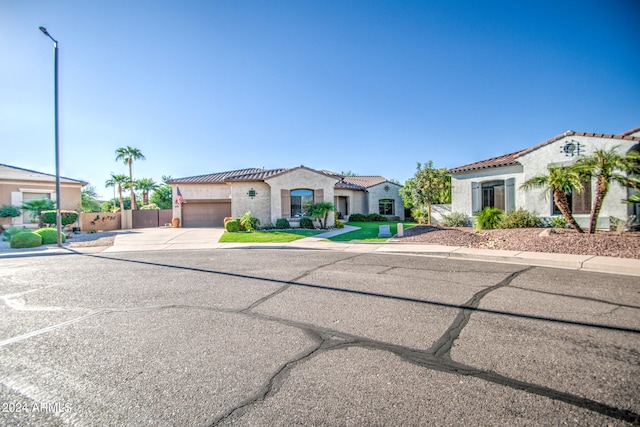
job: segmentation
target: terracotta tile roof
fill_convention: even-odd
[[[387,181],[387,179],[381,176],[344,176],[343,181],[347,183],[356,185],[364,188],[368,188],[373,186]]]
[[[593,133],[577,132],[569,130],[532,147],[512,153],[473,163],[449,169],[449,173],[453,174],[463,172],[482,169],[494,168],[519,164],[517,159],[522,156],[566,137],[573,136],[594,137],[598,138],[627,140],[640,141],[640,137],[634,137],[630,135],[640,131],[639,127],[617,135]]]
[[[239,174],[227,177],[224,182],[252,181],[250,182],[258,181],[262,181],[266,179],[280,174],[287,171],[288,169],[281,168],[283,169],[260,170],[253,172]]]

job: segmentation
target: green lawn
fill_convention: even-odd
[[[397,233],[397,222],[350,222],[346,225],[356,226],[361,228],[358,230],[346,233],[335,236],[327,239],[336,242],[358,241],[367,242],[384,242],[388,240],[388,238],[378,238],[379,228],[380,225],[389,225],[392,236]],[[404,229],[417,225],[414,222],[404,222]]]
[[[302,229],[300,230],[296,230],[276,231],[268,230],[252,232],[237,232],[233,233],[225,232],[218,242],[225,243],[285,243],[326,232],[326,230],[312,230]]]

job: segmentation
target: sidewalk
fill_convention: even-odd
[[[479,249],[454,246],[390,242],[382,243],[367,243],[333,242],[325,239],[354,230],[357,227],[345,226],[345,228],[324,233],[287,243],[218,243],[219,239],[224,232],[223,228],[200,228],[196,229],[180,228],[155,228],[130,230],[116,236],[113,246],[103,247],[60,248],[53,245],[30,249],[9,250],[7,242],[0,243],[0,258],[59,255],[74,253],[110,253],[173,250],[248,249],[256,248],[332,250],[364,253],[410,254],[433,257],[530,265],[586,271],[640,276],[640,260],[599,256]]]

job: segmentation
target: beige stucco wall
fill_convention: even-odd
[[[227,200],[231,198],[231,186],[225,183],[219,184],[172,184],[173,218],[179,218],[182,224],[181,206],[176,202],[177,194],[176,188],[179,187],[182,195],[187,204],[191,200]]]
[[[235,218],[241,218],[247,211],[251,211],[252,215],[260,220],[260,224],[263,226],[270,223],[275,223],[271,217],[271,188],[263,182],[255,182],[251,183],[239,182],[234,182],[231,186],[232,208],[232,216]],[[252,199],[248,194],[250,189],[255,190],[256,194]]]
[[[400,220],[404,220],[404,205],[403,200],[399,193],[400,185],[387,181],[368,188],[368,213],[379,213],[379,201],[382,199],[394,199],[394,216],[398,216]]]
[[[477,182],[479,183],[496,180],[503,180],[515,178],[515,186],[516,190],[515,199],[515,207],[524,206],[525,192],[519,189],[520,185],[524,182],[522,175],[522,166],[518,165],[499,168],[487,169],[456,174],[452,176],[452,198],[451,211],[463,213],[470,217],[473,215],[472,208],[472,182]]]
[[[324,189],[324,201],[334,203],[334,185],[338,182],[338,178],[328,176],[303,167],[300,167],[274,177],[264,180],[271,188],[271,222],[275,224],[278,218],[284,217],[281,210],[281,190],[307,189],[311,190]],[[332,212],[327,221],[329,226],[334,225],[334,216]]]
[[[4,204],[21,206],[23,201],[23,194],[28,193],[44,193],[49,194],[52,201],[57,199],[55,191],[55,182],[20,181],[4,180],[0,179],[0,205]],[[80,211],[81,205],[81,194],[82,184],[78,183],[69,183],[61,182],[60,188],[61,190],[61,210],[69,210]],[[10,224],[17,225],[23,223],[23,216],[12,218],[0,218],[0,224]]]
[[[335,189],[334,192],[334,196],[348,197],[348,201],[349,205],[348,208],[349,215],[356,213],[367,214],[367,193],[361,190]]]

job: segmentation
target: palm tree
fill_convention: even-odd
[[[313,205],[311,209],[311,214],[314,218],[318,220],[321,228],[327,228],[327,222],[328,216],[330,212],[335,211],[335,205],[331,202],[321,202]],[[322,222],[324,218],[324,223]]]
[[[144,156],[139,149],[132,147],[128,146],[124,148],[119,148],[115,151],[117,155],[116,157],[116,161],[121,160],[126,164],[128,164],[130,173],[129,178],[129,183],[131,194],[131,209],[134,210],[136,209],[136,203],[134,189],[134,182],[132,172],[132,164],[134,160],[145,160]]]
[[[571,214],[571,209],[568,201],[567,194],[573,192],[580,194],[584,189],[583,185],[584,175],[579,168],[571,167],[549,167],[549,173],[545,175],[538,175],[533,177],[522,184],[521,188],[525,190],[532,188],[543,188],[546,192],[551,191],[553,195],[553,199],[556,205],[567,220],[579,234],[584,232]]]
[[[126,185],[129,183],[129,179],[126,175],[120,174],[114,174],[112,171],[111,178],[105,182],[105,187],[112,187],[117,186],[118,192],[119,194],[120,212],[124,212],[124,206],[122,190],[124,185]]]
[[[135,188],[142,191],[143,195],[143,205],[149,205],[149,191],[155,191],[160,185],[156,183],[150,178],[144,178],[136,181],[135,184]]]
[[[625,187],[639,188],[640,181],[628,175],[628,173],[638,172],[639,157],[635,154],[623,155],[619,154],[618,147],[615,147],[609,150],[600,149],[596,150],[589,156],[579,159],[575,166],[581,167],[590,175],[596,177],[596,194],[594,203],[592,207],[589,232],[593,234],[596,230],[597,221],[604,199],[608,192],[612,182],[616,182]]]

